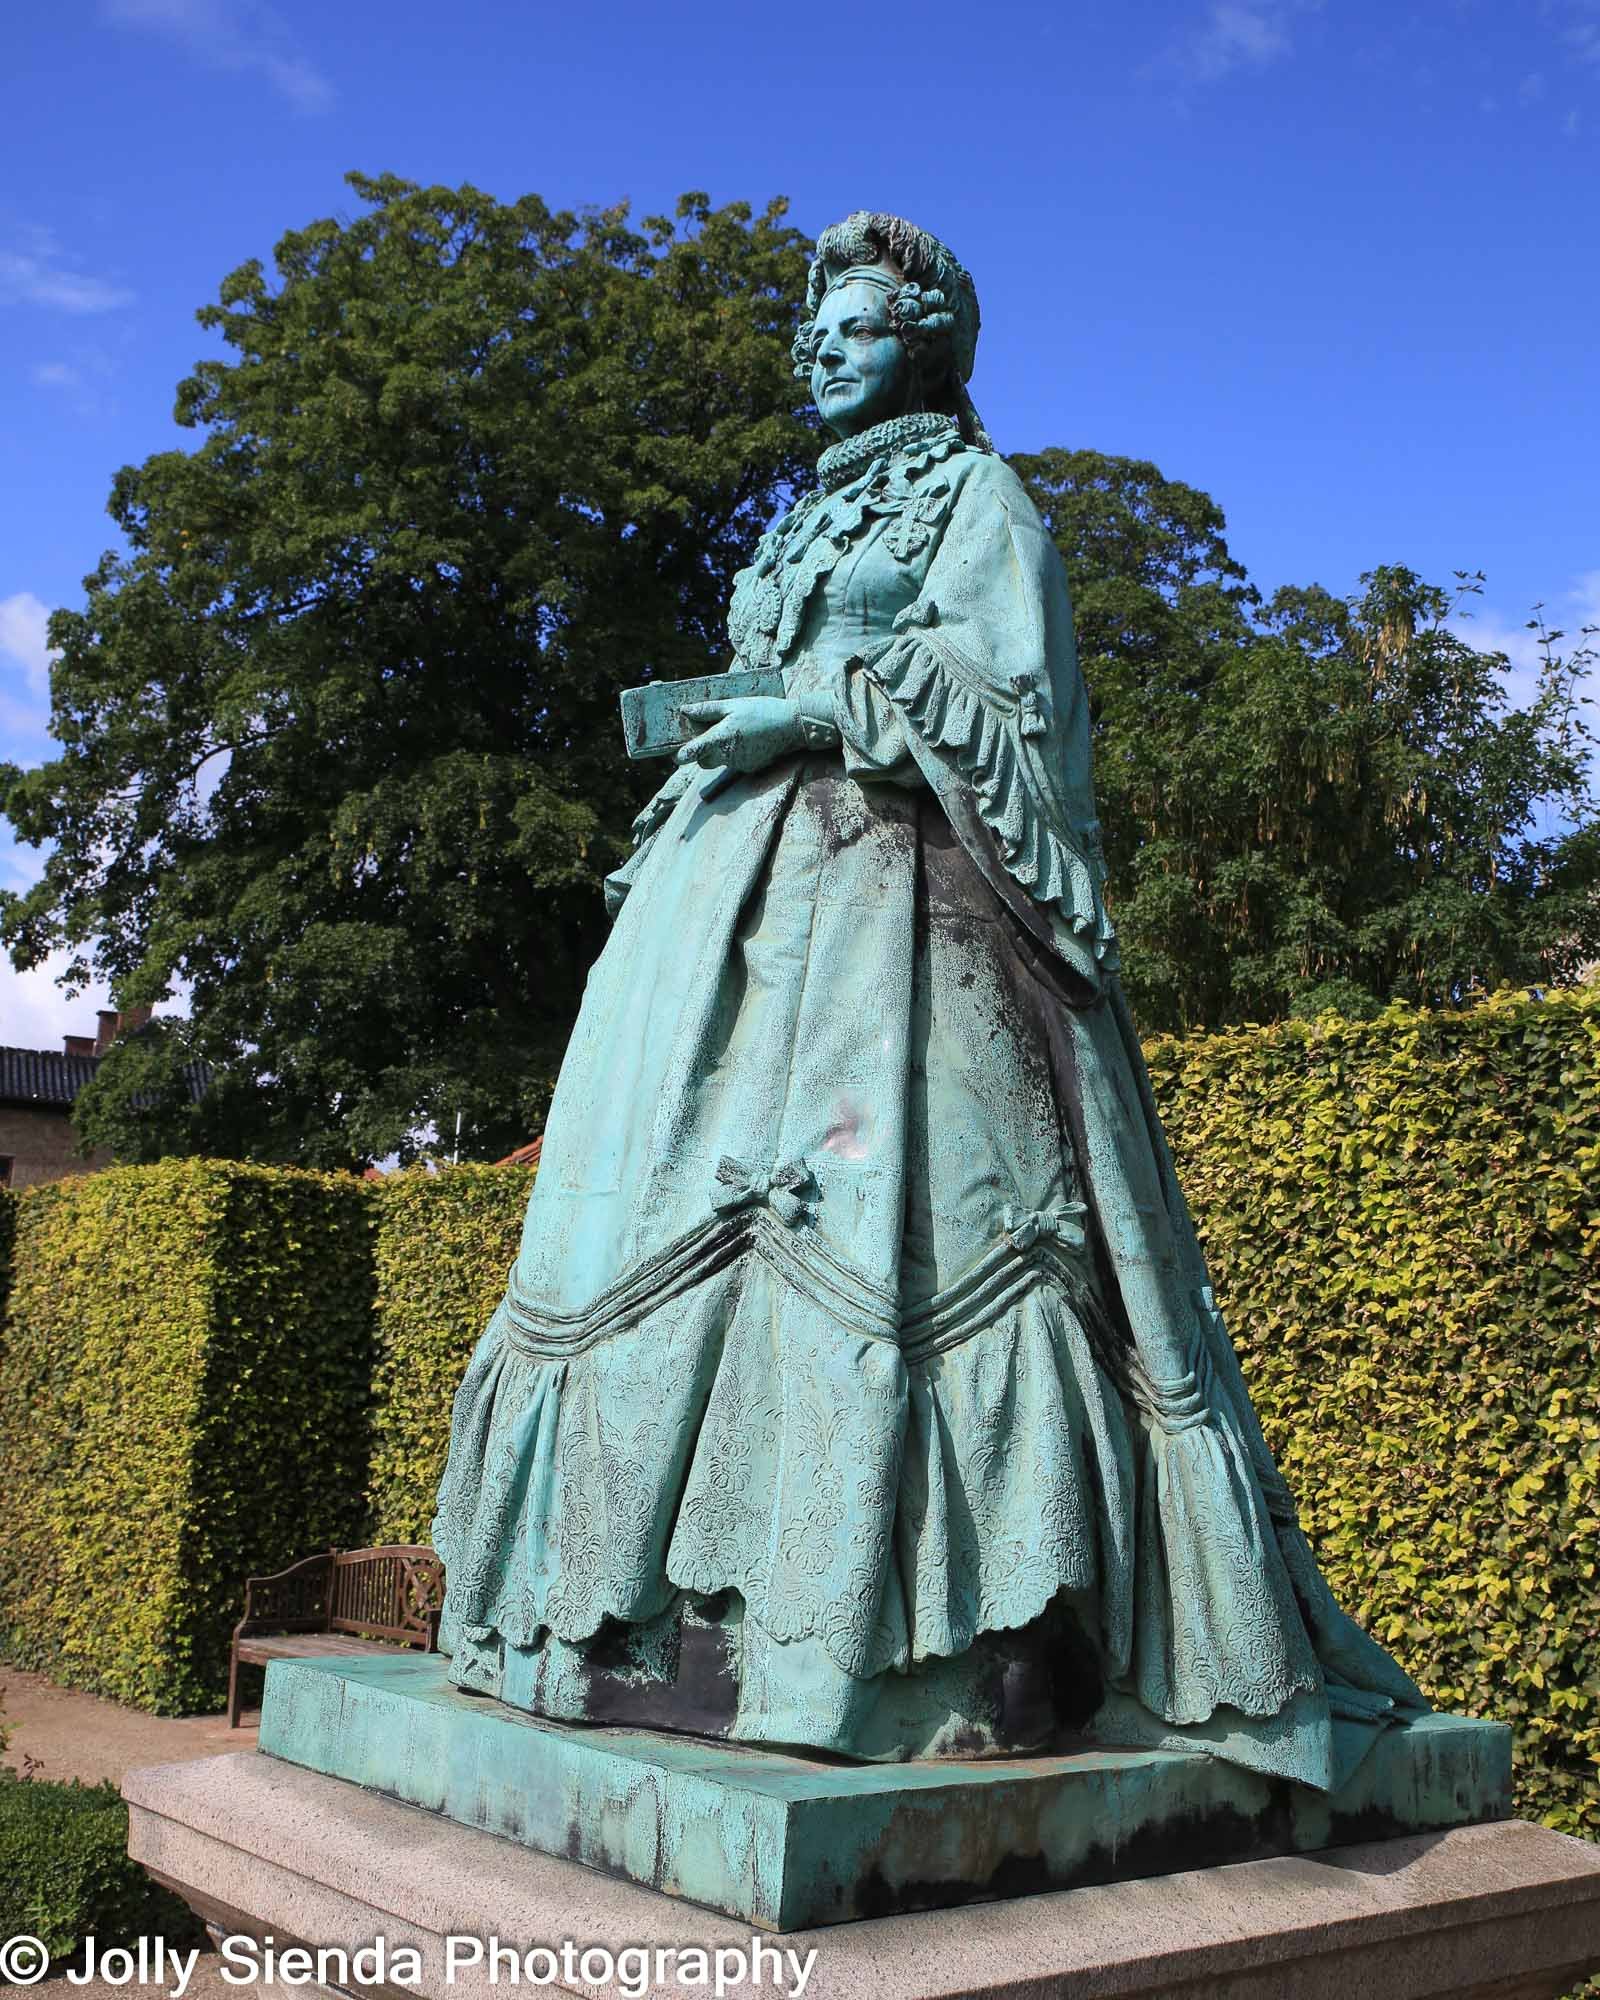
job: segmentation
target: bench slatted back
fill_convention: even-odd
[[[250,1579],[247,1588],[247,1630],[266,1629],[286,1633],[328,1631],[332,1586],[332,1554],[326,1553],[305,1559],[276,1576]]]
[[[434,1550],[417,1545],[337,1552],[333,1557],[328,1630],[415,1644],[429,1641],[443,1598],[443,1569]]]

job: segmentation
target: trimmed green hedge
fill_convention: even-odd
[[[0,1343],[4,1338],[5,1315],[12,1277],[18,1195],[8,1188],[0,1188]]]
[[[128,1811],[113,1786],[27,1780],[0,1770],[0,1939],[22,1934],[40,1938],[54,1960],[78,1957],[86,1936],[93,1935],[102,1949],[133,1944],[141,1937],[161,1936],[174,1949],[204,1942],[204,1926],[176,1896],[159,1885],[127,1856]]]
[[[431,1175],[420,1168],[388,1177],[377,1187],[377,1349],[371,1490],[371,1538],[378,1542],[428,1542],[437,1490],[444,1468],[453,1398],[475,1344],[503,1293],[518,1241],[534,1175],[524,1167],[461,1165]]]
[[[359,1539],[368,1448],[372,1274],[371,1206],[362,1183],[349,1178],[197,1160],[79,1176],[26,1192],[18,1203],[14,1285],[0,1359],[0,1454],[7,1521],[0,1543],[0,1648],[17,1663],[161,1714],[217,1708],[225,1697],[228,1644],[247,1572],[274,1570],[318,1548]]]
[[[1520,1811],[1564,1831],[1600,1837],[1600,1201],[1600,991],[1591,988],[1536,1001],[1518,994],[1455,1016],[1395,1010],[1368,1024],[1333,1020],[1150,1044],[1146,1051],[1174,1152],[1262,1420],[1336,1595],[1444,1708],[1508,1719],[1516,1729]]]
[[[1570,1832],[1600,1834],[1600,988],[1538,1000],[1509,996],[1457,1016],[1395,1010],[1370,1023],[1323,1020],[1149,1045],[1161,1109],[1262,1418],[1335,1591],[1444,1707],[1509,1718],[1517,1729],[1521,1810]],[[241,1579],[338,1541],[427,1539],[455,1388],[513,1259],[531,1180],[525,1169],[474,1167],[396,1175],[383,1183],[195,1162],[113,1171],[27,1192],[16,1204],[15,1289],[0,1349],[0,1481],[11,1517],[0,1545],[0,1649],[63,1680],[167,1712],[217,1703]]]

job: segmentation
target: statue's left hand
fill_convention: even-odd
[[[681,765],[695,763],[707,768],[725,767],[741,773],[752,773],[804,746],[806,740],[799,708],[795,703],[782,697],[756,696],[686,705],[681,712],[692,722],[712,725],[678,749],[676,760]]]

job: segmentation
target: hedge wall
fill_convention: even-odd
[[[209,1162],[177,1161],[80,1176],[27,1192],[18,1203],[14,1285],[0,1356],[0,1452],[7,1521],[0,1543],[0,1647],[14,1662],[163,1714],[215,1708],[225,1698],[228,1643],[246,1572],[275,1569],[322,1546],[359,1538],[368,1447],[372,1270],[371,1205],[355,1179]]]
[[[443,1474],[453,1399],[472,1349],[503,1292],[534,1177],[527,1168],[462,1164],[433,1176],[419,1169],[387,1177],[377,1188],[377,1357],[370,1494],[373,1541],[428,1541],[438,1485]]]
[[[1259,1409],[1335,1591],[1444,1707],[1507,1717],[1517,1726],[1521,1810],[1561,1828],[1600,1837],[1600,1132],[1600,989],[1546,999],[1504,998],[1460,1016],[1394,1011],[1369,1024],[1323,1021],[1149,1045],[1157,1094]],[[525,1169],[464,1167],[366,1185],[347,1179],[201,1162],[117,1170],[27,1192],[18,1202],[13,1307],[0,1343],[0,1477],[10,1516],[0,1547],[0,1647],[20,1662],[160,1711],[217,1704],[240,1579],[335,1541],[426,1539],[456,1385],[513,1257],[531,1179]]]
[[[8,1188],[0,1188],[0,1340],[3,1340],[4,1318],[12,1277],[15,1232],[18,1195]]]
[[[1516,1729],[1520,1811],[1565,1831],[1600,1837],[1600,1361],[1600,991],[1591,988],[1538,1002],[1518,995],[1457,1016],[1394,1011],[1371,1023],[1320,1022],[1152,1044],[1147,1051],[1168,1132],[1260,1414],[1333,1588],[1348,1610],[1391,1648],[1440,1707],[1509,1719]]]

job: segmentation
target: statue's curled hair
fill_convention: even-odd
[[[980,318],[976,291],[969,273],[944,243],[904,219],[887,213],[858,211],[820,233],[808,279],[805,317],[795,336],[792,352],[797,377],[809,378],[817,351],[816,315],[826,291],[846,270],[885,265],[901,278],[887,300],[890,320],[916,362],[926,408],[952,416],[968,443],[986,451],[994,448],[965,387],[973,369]]]

